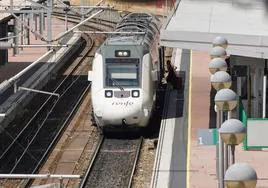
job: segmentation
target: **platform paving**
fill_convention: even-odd
[[[197,128],[209,128],[209,112],[210,74],[208,70],[208,64],[210,60],[209,56],[207,53],[196,51],[192,51],[192,84],[191,91],[192,95],[191,116],[191,126],[190,167],[189,171],[190,175],[190,181],[189,188],[217,188],[216,169],[216,148],[213,144],[212,146],[206,145],[199,145],[197,137]],[[243,151],[242,145],[236,146],[236,162],[245,162],[252,166],[256,170],[258,177],[257,188],[268,188],[268,177],[267,164],[268,150],[254,151]]]
[[[47,47],[42,47],[38,48],[22,48],[24,49],[19,48],[19,53],[15,55],[13,55],[13,49],[9,49],[8,52],[8,62],[5,66],[0,66],[0,83],[3,81],[8,79],[15,75],[40,57],[47,52]],[[52,34],[53,38],[57,36],[60,33],[65,31],[65,28],[64,21],[59,20],[53,17],[52,22],[52,27],[53,29]],[[30,44],[46,44],[45,42],[40,40],[39,38],[35,39],[35,37],[31,32],[30,37]],[[34,22],[32,22],[30,27],[34,27]],[[72,26],[74,25],[69,23],[68,26]],[[45,35],[46,31],[44,31]]]

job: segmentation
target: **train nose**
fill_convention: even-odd
[[[138,124],[141,118],[141,110],[140,110],[137,105],[136,107],[132,106],[131,108],[126,108],[118,107],[113,109],[109,108],[111,109],[106,108],[103,114],[102,119],[105,123],[105,124],[120,125],[127,125]]]

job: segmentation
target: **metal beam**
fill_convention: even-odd
[[[19,35],[18,37],[19,33],[19,28],[18,30],[19,26],[19,25],[17,21],[17,18],[15,18],[14,20],[13,18],[14,26],[13,38],[14,36],[13,41],[15,45],[19,44]],[[18,48],[14,47],[16,48],[13,48],[13,55],[14,57],[17,53],[18,54],[19,51]]]
[[[18,90],[23,90],[39,93],[46,94],[55,96],[60,97],[60,94],[56,93],[48,92],[34,89],[22,87],[18,87]]]
[[[53,0],[47,0],[47,7],[48,5],[47,14],[47,42],[46,40],[47,44],[51,44],[52,40],[52,20],[53,4]],[[48,50],[50,49],[49,47]]]
[[[13,14],[11,13],[16,14],[21,14],[26,13],[24,14],[35,13],[45,13],[48,11],[42,10],[15,10],[7,9],[5,10],[0,10],[0,13],[8,13]]]
[[[105,5],[101,6],[96,5],[92,6],[78,6],[80,5],[76,6],[69,6],[65,5],[67,6],[61,5],[56,5],[53,7],[58,8],[65,8],[66,7],[74,9],[86,8],[91,9],[91,8],[98,9],[98,8],[101,9],[109,9],[112,7],[110,6]]]
[[[44,179],[51,178],[58,178],[67,179],[71,178],[73,179],[77,179],[81,178],[81,175],[64,174],[0,174],[0,178],[2,178],[7,179],[5,178],[11,179],[24,178],[24,179],[28,178],[35,179],[40,178]]]
[[[31,48],[35,48],[40,47],[38,48],[47,47],[67,47],[71,45],[63,44],[37,44],[23,45],[18,45],[12,44],[12,47],[18,47]]]
[[[5,117],[7,115],[4,113],[0,113],[0,117]]]
[[[106,31],[108,32],[104,31],[105,32],[101,31],[74,31],[74,33],[81,33],[96,34],[131,34],[129,35],[134,34],[144,35],[146,33],[144,32],[112,32]]]
[[[0,49],[5,49],[16,48],[20,47],[27,48],[35,48],[40,47],[38,48],[47,47],[67,47],[70,45],[64,44],[19,44],[4,42],[0,42]]]

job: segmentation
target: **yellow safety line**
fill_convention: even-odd
[[[187,164],[186,171],[187,169],[186,178],[186,188],[190,188],[190,166],[191,144],[191,113],[192,93],[192,51],[190,51],[190,61],[189,80],[189,88],[188,93],[189,91],[188,100],[188,136],[187,153]]]

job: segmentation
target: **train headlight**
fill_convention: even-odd
[[[132,97],[136,98],[140,96],[140,94],[139,90],[132,90]]]
[[[112,90],[105,90],[105,97],[110,98],[114,95],[113,94]]]
[[[123,56],[123,52],[119,51],[118,54],[118,56]]]
[[[131,50],[115,50],[115,57],[130,57],[131,56],[130,51]]]

